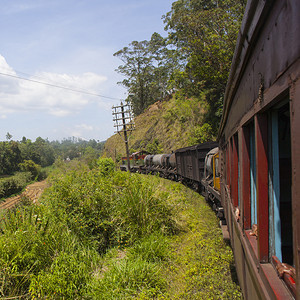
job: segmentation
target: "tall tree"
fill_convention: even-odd
[[[137,115],[141,113],[151,104],[159,100],[161,100],[169,93],[168,84],[170,74],[174,65],[174,61],[172,58],[172,51],[167,48],[166,40],[157,33],[152,34],[151,41],[133,41],[128,46],[117,52],[113,55],[120,58],[124,64],[118,67],[117,71],[127,77],[120,83],[128,89],[128,101],[132,104],[134,112]]]
[[[206,99],[209,106],[208,118],[216,128],[222,107],[222,101],[233,55],[237,36],[243,14],[245,4],[243,0],[179,0],[173,3],[171,11],[166,14],[163,18],[166,25],[165,29],[169,31],[169,40],[177,49],[181,56],[181,61],[185,63],[185,68],[184,72],[178,72],[174,74],[173,83],[176,87],[183,88],[187,95],[200,95],[205,90]]]

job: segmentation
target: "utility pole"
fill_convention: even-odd
[[[120,134],[123,130],[125,146],[126,147],[127,165],[128,171],[130,171],[129,149],[128,142],[128,133],[130,134],[134,129],[134,122],[132,114],[131,106],[127,103],[128,104],[124,104],[121,102],[120,106],[114,106],[112,107],[113,111],[112,113],[113,117],[113,121],[115,122],[114,126],[116,129],[115,133],[116,133]]]

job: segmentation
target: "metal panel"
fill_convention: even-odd
[[[247,229],[251,228],[251,205],[250,182],[250,134],[249,132],[250,130],[248,126],[242,128],[241,135],[241,176],[242,182],[241,191],[243,202],[244,210],[243,214],[244,228]]]
[[[269,207],[268,196],[268,147],[267,143],[268,139],[268,119],[266,114],[258,114],[255,118],[256,144],[256,156],[257,178],[257,187],[258,221],[258,228],[259,232],[258,237],[258,254],[260,262],[268,262],[269,246],[269,224],[268,211]]]
[[[235,207],[236,207],[239,205],[238,200],[239,200],[238,193],[239,183],[238,185],[239,179],[239,167],[238,148],[238,138],[236,134],[233,138],[232,142],[233,146],[232,159],[232,180],[231,184],[232,188],[232,201]]]

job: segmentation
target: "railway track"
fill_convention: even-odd
[[[3,209],[9,209],[16,205],[22,198],[22,197],[26,197],[30,199],[33,203],[36,203],[46,187],[48,187],[46,180],[40,182],[36,182],[32,184],[27,186],[24,192],[19,195],[11,197],[6,199],[6,201],[1,203],[0,206],[0,210]]]

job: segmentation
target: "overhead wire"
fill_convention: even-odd
[[[22,80],[24,80],[35,83],[46,85],[52,87],[58,88],[75,92],[83,94],[90,95],[103,98],[114,100],[120,100],[122,99],[107,96],[90,92],[82,90],[72,88],[55,84],[50,83],[36,80],[23,77],[16,75],[4,73],[0,72],[0,75],[6,76]]]

